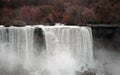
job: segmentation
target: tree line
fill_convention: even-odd
[[[111,24],[120,23],[120,0],[0,0],[0,24],[9,25],[17,23],[23,23],[32,25],[37,24],[52,24],[57,23],[72,24],[76,24],[80,23],[87,24],[85,23],[94,24]]]

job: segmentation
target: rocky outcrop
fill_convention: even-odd
[[[85,71],[81,74],[84,75],[96,75],[96,73],[89,71]]]
[[[85,71],[82,73],[78,71],[77,70],[76,75],[96,75],[96,73],[89,71]]]

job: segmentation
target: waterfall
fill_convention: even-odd
[[[8,27],[0,26],[0,70],[1,70],[1,65],[3,65],[2,67],[5,67],[5,71],[7,69],[13,69],[12,71],[13,73],[15,68],[16,69],[15,65],[22,65],[23,69],[24,70],[28,72],[28,74],[26,75],[76,75],[76,71],[82,72],[87,70],[93,67],[94,63],[92,45],[92,35],[91,28],[87,27],[69,26],[36,26],[16,27]],[[25,75],[23,74],[18,74],[21,75]],[[7,63],[8,66],[5,65]],[[10,73],[12,72],[7,72]]]

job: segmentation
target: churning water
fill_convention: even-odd
[[[0,75],[76,75],[76,72],[82,72],[87,70],[93,67],[94,63],[93,57],[92,42],[92,36],[91,29],[88,27],[68,26],[36,26],[30,27],[32,26],[20,27],[8,27],[0,26]]]

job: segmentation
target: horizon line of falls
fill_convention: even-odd
[[[93,68],[94,64],[93,54],[92,45],[92,35],[91,28],[87,27],[69,26],[36,26],[30,27],[32,26],[20,27],[8,27],[0,26],[0,75],[2,74],[3,75],[79,75],[75,73],[78,72],[83,72]]]

